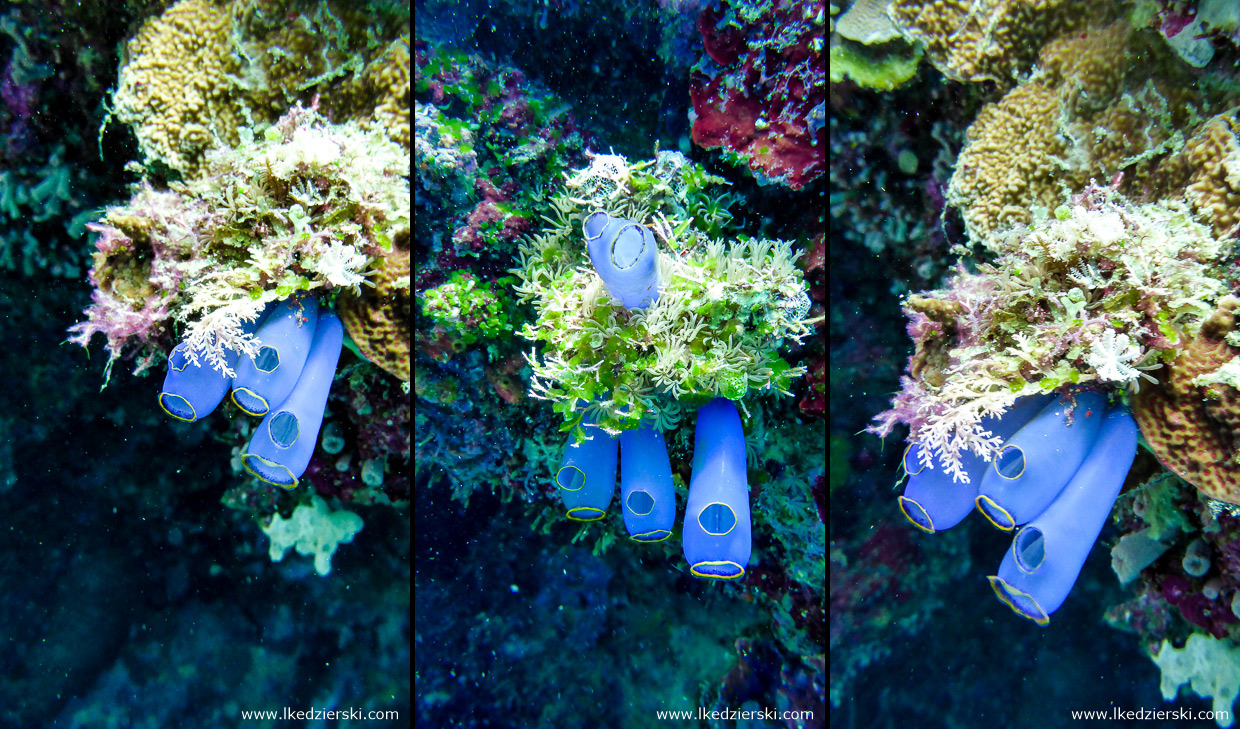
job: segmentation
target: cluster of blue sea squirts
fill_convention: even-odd
[[[942,468],[932,468],[927,453],[914,442],[906,448],[903,463],[910,480],[898,502],[904,514],[918,529],[931,533],[957,525],[975,507],[997,528],[1010,532],[1020,525],[996,575],[988,577],[996,595],[1016,613],[1043,626],[1066,599],[1119,494],[1136,453],[1137,425],[1124,405],[1109,406],[1105,394],[1087,391],[1060,398],[1050,395],[1023,397],[1000,418],[990,417],[982,422],[1003,444],[990,464],[972,453],[962,458],[967,483],[959,483]]]
[[[592,521],[603,518],[615,492],[617,456],[619,450],[621,502],[625,524],[632,541],[657,542],[670,538],[676,517],[675,496],[669,457],[662,433],[646,424],[613,438],[588,418],[584,424],[588,439],[578,444],[571,437],[556,480],[569,520]],[[751,555],[751,528],[744,434],[737,408],[726,398],[716,397],[698,411],[693,466],[683,534],[684,553],[693,575],[704,578],[735,579],[743,576]],[[583,224],[589,258],[611,294],[629,308],[643,309],[657,298],[659,282],[656,242],[649,229],[637,222],[598,211],[587,217]]]
[[[229,393],[233,402],[246,414],[263,418],[242,457],[243,469],[263,482],[287,489],[295,489],[313,454],[343,342],[343,328],[337,315],[314,296],[297,296],[270,304],[258,318],[248,326],[253,356],[241,356],[241,348],[227,350],[226,361],[212,365],[182,342],[175,347],[169,357],[169,370],[158,399],[162,408],[174,419],[191,423],[211,413]]]

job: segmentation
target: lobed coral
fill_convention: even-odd
[[[1091,18],[1103,15],[1110,7],[1110,2],[1092,3],[1087,7],[1069,0],[892,0],[888,13],[905,37],[924,46],[928,58],[947,78],[958,81],[995,81],[1004,86],[1010,85],[1031,66],[1043,43],[1058,35],[1087,25]]]
[[[1164,158],[1184,145],[1183,134],[1175,130],[1196,124],[1209,102],[1185,76],[1181,63],[1165,47],[1134,31],[1121,19],[1109,25],[1059,37],[1041,48],[1037,68],[1025,81],[982,110],[967,131],[967,141],[947,189],[947,203],[958,210],[973,244],[1009,225],[1028,223],[1033,207],[1056,207],[1068,191],[1079,191],[1092,179],[1109,180],[1123,171],[1124,191],[1140,198],[1157,185],[1155,172]]]
[[[380,128],[394,141],[408,149],[411,143],[410,130],[410,39],[407,33],[391,41],[385,50],[363,68],[360,73],[348,75],[344,86],[327,96],[325,103],[335,118],[357,119],[363,128]]]
[[[350,288],[343,290],[337,300],[338,311],[353,342],[364,357],[377,366],[406,383],[410,381],[410,353],[412,310],[410,286],[410,256],[407,230],[393,241],[393,250],[374,264],[367,278],[368,285],[357,289]]]
[[[145,183],[127,205],[109,208],[102,222],[91,227],[100,234],[90,277],[95,289],[84,321],[72,327],[70,341],[86,346],[95,333],[105,334],[110,366],[119,358],[137,351],[144,355],[139,367],[149,364],[152,354],[169,346],[172,323],[183,327],[188,356],[196,365],[201,357],[228,376],[227,351],[254,355],[257,345],[242,325],[255,319],[267,304],[298,291],[358,290],[369,283],[374,263],[398,252],[409,231],[408,156],[380,132],[362,130],[357,123],[329,124],[312,108],[295,107],[275,125],[240,129],[241,142],[234,148],[211,150],[205,157],[205,176],[159,192]]]
[[[1180,189],[1200,218],[1212,227],[1217,236],[1230,236],[1240,228],[1240,146],[1235,135],[1240,126],[1233,110],[1212,117],[1200,126],[1179,152],[1165,160],[1159,167],[1161,188]]]
[[[1197,334],[1184,342],[1176,357],[1155,386],[1143,388],[1133,399],[1134,412],[1150,448],[1167,468],[1191,483],[1209,497],[1240,505],[1240,451],[1237,447],[1237,427],[1240,423],[1240,336],[1236,327],[1235,316],[1240,300],[1228,295],[1219,302],[1218,308],[1201,326]]]
[[[192,169],[196,160],[212,143],[212,130],[200,123],[201,119],[215,119],[216,133],[229,137],[242,125],[242,117],[229,98],[228,77],[241,71],[238,60],[229,55],[231,23],[228,7],[208,0],[184,0],[170,8],[162,15],[146,22],[125,49],[130,61],[123,66],[113,102],[116,116],[122,122],[134,125],[140,147],[148,160],[158,160],[170,168],[184,172]]]
[[[832,21],[832,29],[843,37],[866,45],[885,42],[900,37],[900,33],[888,13],[889,0],[855,0],[845,13]]]
[[[399,11],[361,12],[344,3],[323,3],[307,6],[293,0],[234,0],[222,3],[205,0],[180,0],[159,16],[148,20],[127,44],[112,107],[116,118],[133,127],[144,157],[150,166],[189,178],[203,174],[206,151],[238,143],[243,128],[275,120],[284,110],[314,91],[336,100],[339,110],[352,112],[355,116],[338,115],[337,122],[352,118],[384,131],[408,148],[408,71],[399,68],[408,58],[408,38],[392,40],[408,24]]]
[[[786,392],[792,379],[805,373],[804,367],[792,367],[775,352],[783,340],[801,341],[816,321],[806,319],[810,302],[790,242],[752,239],[731,245],[700,230],[723,217],[722,198],[706,193],[707,186],[721,181],[686,163],[658,165],[651,161],[630,164],[620,156],[599,155],[567,181],[568,191],[553,199],[556,213],[542,233],[522,245],[519,266],[511,271],[522,281],[516,290],[523,300],[534,300],[538,317],[521,331],[526,338],[546,343],[541,357],[532,354],[531,396],[549,400],[566,421],[564,429],[578,428],[583,418],[580,400],[597,413],[599,426],[611,433],[636,428],[648,414],[665,428],[678,420],[678,398],[693,398],[698,404],[716,395],[739,401],[752,389]],[[653,228],[662,244],[657,263],[660,285],[658,298],[645,309],[627,309],[614,298],[593,268],[584,266],[581,219],[600,208],[612,216],[636,220]]]

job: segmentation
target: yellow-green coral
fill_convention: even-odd
[[[493,283],[479,281],[473,274],[457,271],[445,283],[427,290],[423,294],[423,313],[459,333],[465,343],[472,343],[480,337],[491,339],[512,334],[512,327],[510,320],[512,302],[506,291],[507,287],[517,282],[513,277],[503,277]]]
[[[1183,137],[1177,130],[1192,125],[1203,107],[1202,97],[1182,74],[1181,62],[1165,46],[1138,35],[1123,20],[1104,26],[1067,34],[1044,45],[1036,72],[1000,100],[985,107],[967,131],[968,141],[959,158],[947,192],[948,203],[959,210],[973,243],[985,243],[986,237],[1010,225],[1030,222],[1034,207],[1055,208],[1068,193],[1080,191],[1092,178],[1103,184],[1122,171],[1125,191],[1146,189],[1157,162],[1183,145]]]
[[[238,143],[241,127],[274,120],[296,102],[321,93],[329,100],[335,92],[351,98],[348,118],[377,121],[408,148],[408,44],[389,41],[408,25],[387,13],[363,14],[342,1],[308,4],[292,0],[182,0],[148,21],[127,44],[113,103],[114,117],[132,126],[147,164],[161,165],[189,179],[202,173],[204,154],[209,149]],[[371,91],[359,96],[358,86]]]
[[[706,186],[717,182],[694,164],[649,161],[630,165],[622,156],[600,155],[568,180],[568,191],[553,200],[556,213],[542,233],[521,247],[520,266],[512,271],[522,279],[516,291],[534,301],[539,316],[522,331],[527,338],[545,343],[542,354],[528,357],[534,370],[530,395],[550,400],[565,417],[565,430],[580,424],[585,406],[598,411],[599,424],[611,432],[634,428],[647,416],[661,428],[675,424],[682,397],[698,402],[716,395],[739,399],[751,392],[766,390],[786,392],[792,378],[804,374],[804,367],[791,367],[776,351],[784,339],[798,340],[810,333],[813,322],[805,319],[809,301],[790,241],[752,239],[733,243],[711,238],[695,223],[701,216],[722,215]],[[645,310],[627,309],[612,297],[586,257],[581,220],[597,208],[651,226],[660,241],[658,267],[661,280],[658,299]]]
[[[831,82],[836,83],[849,79],[862,86],[882,91],[892,90],[912,79],[916,74],[922,55],[921,48],[898,43],[894,49],[884,55],[877,55],[875,51],[862,50],[851,44],[842,43],[830,48],[830,62]]]
[[[994,80],[1003,86],[1011,86],[1019,76],[1031,67],[1043,43],[1062,32],[1085,26],[1113,4],[1106,1],[1083,4],[1076,0],[893,0],[889,12],[891,18],[908,39],[917,41],[924,45],[928,59],[950,79],[960,81]]]

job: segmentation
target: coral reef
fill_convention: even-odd
[[[208,174],[202,165],[207,151],[240,143],[242,128],[273,121],[311,91],[328,97],[351,76],[349,84],[372,90],[366,104],[341,104],[357,110],[358,119],[392,134],[401,144],[408,145],[408,72],[396,70],[408,56],[408,40],[390,41],[408,21],[388,12],[361,13],[345,3],[323,3],[310,12],[291,0],[237,0],[220,4],[210,0],[181,0],[156,18],[150,19],[126,45],[127,62],[122,66],[113,105],[116,118],[133,127],[148,166],[188,178]],[[358,97],[358,89],[349,88],[345,96]]]
[[[1227,248],[1195,222],[1184,204],[1133,204],[1109,188],[1091,187],[1046,217],[987,240],[997,259],[973,274],[961,268],[945,290],[909,297],[905,306],[910,322],[907,329],[917,346],[901,393],[870,431],[885,437],[898,421],[909,425],[926,461],[933,457],[947,473],[967,481],[960,460],[967,449],[987,460],[998,450],[999,442],[978,425],[984,416],[1001,414],[1021,395],[1055,391],[1068,385],[1095,382],[1112,388],[1139,387],[1138,379],[1154,380],[1148,371],[1160,368],[1179,350],[1182,337],[1196,333],[1224,291],[1212,268]]]
[[[781,183],[797,191],[823,174],[826,149],[824,28],[827,20],[823,3],[787,0],[773,3],[728,2],[707,4],[697,20],[708,56],[694,69],[689,87],[693,105],[692,134],[695,143],[708,149],[722,147],[733,159],[745,163],[762,184]]]
[[[162,192],[144,184],[127,205],[110,207],[102,223],[91,225],[99,234],[90,277],[95,290],[84,321],[73,327],[70,341],[86,346],[95,333],[105,334],[109,369],[120,357],[140,354],[139,369],[149,365],[151,356],[169,347],[173,324],[183,328],[188,357],[196,364],[201,357],[226,375],[232,375],[225,356],[230,350],[252,356],[258,351],[255,339],[242,328],[257,317],[266,304],[298,291],[356,289],[368,283],[372,262],[392,254],[395,241],[408,236],[410,216],[406,173],[409,158],[382,134],[362,130],[356,123],[330,124],[312,109],[296,107],[275,125],[242,130],[243,141],[235,148],[211,150],[206,156],[206,176]],[[397,304],[400,296],[382,298],[382,306]],[[386,315],[394,321],[399,310]]]
[[[517,282],[512,276],[479,285],[475,276],[466,272],[458,271],[452,273],[447,282],[423,292],[423,314],[453,331],[465,345],[471,344],[482,338],[503,338],[511,335],[513,331],[511,317],[515,317],[514,304],[506,289]]]
[[[509,256],[537,216],[527,210],[544,209],[544,190],[558,183],[561,173],[580,163],[587,139],[579,130],[568,105],[514,68],[419,39],[415,44],[415,93],[418,98],[415,195],[419,208],[428,214],[419,216],[419,239],[431,241],[429,262],[418,276],[418,290],[442,282],[441,274],[469,267],[477,260],[488,262]]]
[[[630,164],[619,156],[599,155],[567,181],[569,191],[555,198],[557,217],[520,251],[518,293],[536,303],[538,317],[521,331],[529,339],[547,343],[541,355],[532,357],[531,395],[550,401],[565,420],[565,429],[576,428],[584,416],[578,401],[599,412],[598,424],[610,434],[634,428],[650,413],[662,428],[675,425],[681,398],[708,398],[717,394],[739,401],[752,389],[786,392],[792,379],[805,373],[803,367],[792,367],[775,352],[776,343],[786,338],[797,342],[810,332],[809,299],[789,241],[754,240],[728,245],[694,227],[697,220],[709,224],[726,216],[726,197],[708,194],[707,185],[722,181],[682,162],[660,169],[652,161]],[[582,266],[579,219],[599,208],[652,225],[665,245],[658,255],[660,294],[647,309],[629,310],[610,294],[597,273]],[[622,366],[604,366],[599,354]]]
[[[719,680],[732,666],[761,673],[764,685],[746,696],[820,709],[825,682],[823,583],[825,491],[818,431],[795,411],[806,385],[796,375],[778,376],[812,356],[791,337],[772,337],[775,317],[799,315],[806,335],[819,324],[795,250],[820,217],[785,186],[758,187],[746,174],[724,189],[719,170],[689,163],[687,70],[703,53],[695,21],[704,3],[675,1],[646,6],[611,2],[527,7],[495,2],[482,19],[468,7],[432,2],[420,10],[414,56],[417,105],[414,259],[416,497],[419,513],[440,515],[418,526],[428,543],[460,555],[451,571],[420,570],[419,609],[434,613],[419,626],[420,722],[436,724],[463,713],[502,721],[579,723],[583,714],[576,690],[593,691],[608,682],[629,697],[626,712],[692,701],[717,707]],[[754,505],[752,548],[762,558],[714,593],[703,593],[681,556],[679,539],[631,543],[626,522],[614,507],[590,523],[565,520],[555,477],[576,486],[573,468],[607,486],[604,458],[564,461],[592,446],[620,446],[622,500],[683,506],[691,476],[693,410],[720,391],[710,366],[751,366],[746,359],[715,363],[703,328],[681,344],[701,391],[678,402],[670,392],[642,391],[660,414],[622,425],[604,408],[570,411],[584,425],[597,415],[618,437],[588,427],[594,439],[564,448],[572,424],[528,390],[533,373],[552,355],[591,368],[610,380],[591,387],[626,415],[637,406],[654,415],[630,390],[610,386],[634,380],[658,358],[634,317],[660,308],[670,289],[690,285],[669,275],[668,266],[715,286],[720,308],[701,292],[668,328],[696,318],[732,341],[771,356],[771,377],[729,378],[722,385],[746,413],[741,447],[728,457],[742,464]],[[631,253],[659,248],[657,300],[629,310],[598,274],[597,262],[611,259],[622,279]],[[570,669],[549,640],[550,635],[577,635],[584,650],[632,656],[631,670],[612,677],[593,661]],[[679,620],[653,624],[633,616],[678,611],[681,596],[717,610],[720,643]],[[484,530],[516,569],[498,588],[484,552],[461,541],[467,521]],[[736,616],[767,626],[767,662],[752,662],[734,651]],[[471,671],[490,660],[497,678],[466,698],[450,674]],[[718,242],[721,258],[745,258],[728,277],[702,265],[710,241]],[[532,676],[539,685],[574,685],[561,699],[513,692]],[[776,255],[787,258],[787,276],[790,296],[767,288]],[[532,327],[574,339],[571,353],[554,341],[507,336]],[[587,255],[583,222],[595,212],[602,228],[594,260]],[[489,617],[485,631],[461,634],[461,616],[483,609]],[[662,640],[670,650],[631,654],[631,640]],[[491,58],[454,51],[451,38],[464,38],[456,47],[491,51]],[[661,468],[651,442],[663,442],[668,456]],[[654,48],[677,57],[660,69]],[[534,269],[549,274],[529,283],[521,272]],[[463,584],[471,594],[464,602],[449,597]],[[548,605],[550,622],[529,618]],[[506,284],[510,272],[530,296]],[[731,300],[753,293],[743,309]],[[795,397],[777,397],[776,384]],[[594,333],[613,335],[592,345]],[[816,282],[826,278],[820,259]],[[593,175],[579,172],[597,161]]]
[[[295,558],[272,565],[258,521],[278,510],[289,514],[303,495],[251,487],[244,502],[221,497],[257,484],[229,468],[229,446],[245,447],[241,419],[218,413],[202,423],[173,423],[155,404],[160,379],[117,377],[101,392],[104,359],[80,347],[63,346],[65,331],[91,299],[86,274],[97,237],[85,226],[130,198],[133,175],[124,165],[140,158],[135,138],[123,124],[105,122],[127,38],[173,2],[54,2],[6,2],[0,12],[0,294],[5,311],[3,361],[9,384],[2,395],[0,489],[9,503],[0,578],[11,587],[0,601],[0,618],[7,627],[10,677],[0,689],[0,723],[13,728],[53,724],[66,727],[181,726],[187,729],[234,724],[243,708],[280,711],[278,696],[296,696],[331,711],[341,697],[406,717],[410,714],[410,523],[393,504],[348,507],[366,520],[366,550],[342,548],[333,558],[333,579],[318,580],[311,561]],[[142,269],[152,259],[137,253],[103,275],[144,303]],[[399,386],[377,394],[389,409],[372,414],[387,437],[401,433]],[[404,452],[394,448],[386,481],[397,496],[408,455],[408,405],[405,401]],[[346,453],[355,450],[355,414],[334,402],[331,420],[341,424]],[[369,391],[378,372],[347,354],[347,369],[364,382],[340,381]],[[299,26],[298,13],[311,4],[296,3],[269,19],[280,26]],[[159,352],[144,360],[153,374],[179,333],[168,327]],[[38,415],[24,414],[18,393],[39,393]],[[23,450],[52,454],[39,465],[15,455]],[[175,235],[189,234],[197,213],[181,209],[186,227]],[[72,524],[73,540],[48,537]],[[383,27],[377,8],[367,27]],[[315,90],[305,88],[298,96],[309,104]],[[128,545],[119,549],[112,537],[122,532]],[[195,70],[188,59],[177,69],[193,74]],[[154,177],[151,188],[164,192],[163,181]],[[288,109],[269,109],[271,122]],[[206,115],[193,120],[210,129]]]
[[[1167,676],[1166,698],[1208,710],[1180,685],[1192,682],[1230,711],[1235,686],[1225,687],[1240,619],[1234,478],[1234,358],[1240,339],[1232,330],[1237,225],[1234,42],[1214,0],[1130,3],[894,1],[891,14],[909,37],[925,43],[925,58],[952,81],[928,71],[881,94],[852,78],[832,84],[832,293],[832,641],[832,697],[843,697],[831,718],[842,724],[879,721],[926,703],[929,690],[890,679],[938,669],[944,651],[960,657],[945,669],[955,685],[971,685],[970,698],[943,714],[951,724],[998,693],[1009,706],[994,715],[1089,702],[1096,697],[1064,674],[1108,676],[1108,694],[1126,690],[1144,706],[1158,689],[1148,657],[1191,653],[1194,665]],[[970,526],[930,538],[899,520],[891,492],[901,448],[858,437],[860,402],[895,390],[896,404],[876,426],[901,439],[910,427],[905,511],[936,532],[952,521],[932,498],[951,497],[955,516],[972,511],[981,481],[1061,459],[1077,448],[1074,431],[1101,413],[1088,407],[1047,442],[1055,456],[1022,447],[1028,461],[998,449],[1012,439],[996,427],[1037,396],[1131,407],[1143,438],[1134,458],[1103,469],[1119,499],[1090,504],[1091,528],[1110,507],[1114,528],[1102,527],[1100,546],[1110,547],[1115,574],[1068,528],[1074,560],[1084,561],[1073,592],[1035,644],[1007,619],[990,632],[975,579],[952,580],[956,564],[939,564],[940,596],[926,596],[912,570],[942,554],[942,540],[956,539],[966,557],[1007,546],[989,530]],[[1033,528],[1008,551],[1008,574],[1022,580],[1052,559],[1050,533],[1034,515]],[[880,69],[892,41],[872,18],[833,44]],[[896,302],[903,305],[915,351],[901,386],[888,370],[902,349],[889,338]],[[1038,617],[1036,589],[1001,590],[1020,615]],[[1011,657],[1031,669],[1053,663],[1063,670],[1022,672],[1020,683],[985,674],[1012,670]],[[883,657],[891,626],[898,627],[900,650]],[[891,547],[887,562],[874,561],[873,538]],[[996,640],[1008,646],[1001,663],[986,659]],[[883,3],[855,2],[843,8],[864,15]],[[953,254],[969,249],[955,271],[941,277]],[[1102,612],[1111,625],[1136,635],[1095,629]],[[992,519],[1014,527],[1030,514],[1005,520],[991,507]],[[858,585],[875,591],[852,601]],[[870,498],[889,506],[858,507]],[[942,599],[954,607],[934,613]]]

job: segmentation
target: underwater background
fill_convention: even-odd
[[[414,238],[415,724],[429,726],[655,726],[669,719],[682,726],[826,727],[825,168],[827,4],[820,2],[437,2],[414,5]],[[577,431],[615,458],[618,433],[621,488],[655,452],[628,439],[654,425],[663,433],[643,442],[667,444],[663,476],[677,507],[669,539],[648,544],[631,540],[618,506],[598,506],[598,521],[570,521],[556,485],[563,464],[601,477],[610,501],[618,467],[607,457],[571,460]],[[742,466],[753,539],[731,580],[693,576],[684,520],[691,485],[704,470],[694,463],[713,454]],[[625,299],[586,247],[586,217],[601,208],[618,250],[628,224],[634,240],[658,241],[657,284]],[[740,413],[744,439],[703,437],[708,403],[712,413]]]
[[[411,708],[408,334],[379,347],[372,322],[406,320],[395,295],[398,260],[408,258],[409,197],[408,84],[409,8],[401,4],[124,0],[116,2],[9,2],[0,7],[0,282],[3,389],[0,424],[0,498],[7,509],[0,550],[1,725],[15,727],[408,726]],[[305,462],[272,455],[288,490],[254,478],[242,464],[267,427],[223,399],[229,380],[205,362],[194,367],[215,377],[216,401],[206,408],[198,388],[180,389],[168,356],[178,342],[199,332],[199,355],[237,364],[230,343],[254,347],[255,316],[284,306],[302,342],[298,359],[273,332],[263,342],[293,377],[262,409],[280,413]],[[335,339],[312,356],[305,351],[315,321]],[[161,409],[161,392],[197,409]]]
[[[1240,683],[1236,505],[1235,355],[1237,192],[1240,5],[1209,0],[1101,2],[858,0],[832,5],[830,125],[831,477],[830,697],[833,726],[1074,726],[1089,718],[1110,726],[1232,726]],[[1102,412],[1140,435],[1120,446],[1089,433]],[[1006,525],[1007,505],[1036,500],[1036,509]]]

